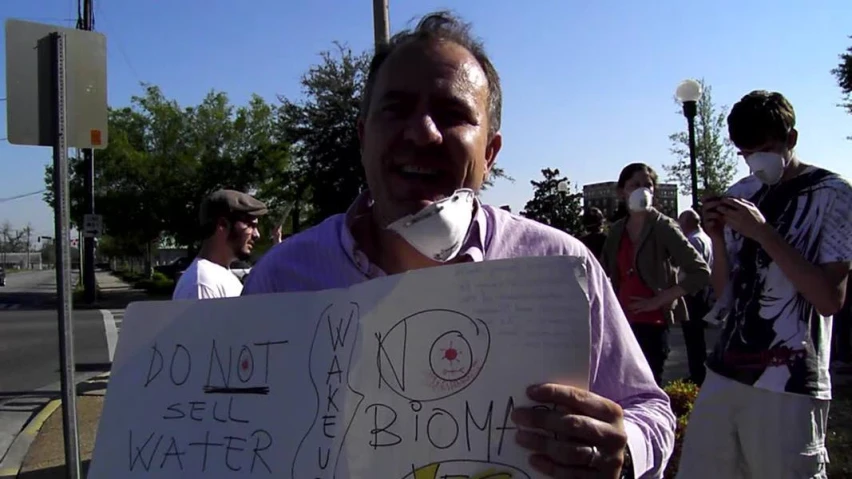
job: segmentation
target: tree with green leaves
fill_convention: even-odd
[[[576,236],[582,234],[583,230],[582,223],[582,207],[581,202],[582,194],[572,190],[569,180],[565,177],[561,177],[558,169],[545,168],[541,170],[544,180],[530,182],[534,188],[534,197],[526,203],[524,209],[520,214],[526,217],[569,233]],[[564,182],[567,191],[560,191],[559,184]]]
[[[301,80],[305,98],[297,102],[281,97],[279,116],[280,137],[285,142],[293,145],[290,192],[293,201],[294,229],[299,230],[302,219],[312,226],[330,216],[344,211],[365,187],[366,182],[360,159],[360,146],[356,127],[370,58],[365,54],[358,54],[341,44],[336,44],[336,50],[321,52],[321,63],[310,67]]]
[[[840,106],[846,109],[848,113],[852,114],[852,46],[849,46],[845,52],[839,55],[839,62],[836,68],[832,69],[831,73],[834,75],[843,95],[843,99]],[[850,135],[847,139],[852,139]]]
[[[230,104],[226,95],[220,92],[210,92],[199,105],[184,108],[166,97],[158,87],[147,85],[143,95],[133,97],[130,106],[109,111],[110,142],[106,149],[95,152],[95,211],[103,215],[106,232],[127,256],[139,253],[145,256],[149,273],[152,254],[161,240],[167,238],[192,250],[199,243],[198,210],[201,198],[220,187],[252,192],[261,197],[274,198],[279,188],[282,171],[286,170],[289,160],[289,147],[274,142],[275,118],[274,108],[258,97],[253,97],[247,106],[236,108]],[[81,160],[71,160],[70,169],[71,216],[75,224],[81,224],[83,213],[83,174]],[[45,178],[48,186],[46,201],[53,203],[52,168],[48,168]]]
[[[703,94],[697,103],[697,114],[695,120],[695,147],[699,189],[697,197],[701,198],[707,194],[720,194],[726,191],[735,178],[737,167],[737,160],[731,143],[727,134],[727,108],[715,106],[712,97],[712,88],[701,79]],[[681,131],[668,136],[672,144],[670,151],[676,158],[675,163],[663,166],[670,180],[676,181],[684,194],[692,195],[688,131]],[[677,112],[682,116],[682,111]]]

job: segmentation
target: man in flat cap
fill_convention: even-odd
[[[268,212],[266,205],[248,194],[232,190],[218,190],[206,197],[200,206],[200,221],[204,239],[199,254],[186,271],[181,276],[174,291],[173,299],[204,299],[241,296],[243,284],[228,268],[234,260],[245,260],[249,258],[255,240],[259,238],[258,218]]]

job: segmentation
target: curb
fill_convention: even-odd
[[[0,479],[9,478],[16,478],[29,451],[30,447],[44,424],[61,405],[61,400],[56,399],[50,401],[43,408],[25,427],[14,440],[6,454],[0,467]]]

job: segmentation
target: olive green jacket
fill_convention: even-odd
[[[697,292],[709,284],[710,276],[710,269],[697,250],[692,246],[675,221],[652,208],[641,232],[639,240],[635,246],[634,268],[643,282],[654,291],[660,292],[678,284],[689,294]],[[612,223],[600,260],[617,293],[619,287],[620,273],[618,267],[618,252],[625,229],[627,217]],[[663,312],[670,323],[689,320],[684,298],[680,298]],[[684,274],[682,281],[678,282],[678,267]]]

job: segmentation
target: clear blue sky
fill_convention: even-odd
[[[710,2],[601,0],[594,2],[567,1],[463,0],[438,2],[430,0],[390,0],[391,31],[398,30],[418,15],[440,8],[451,8],[474,23],[475,32],[483,38],[502,77],[504,93],[504,148],[498,160],[517,181],[500,183],[484,196],[489,203],[508,203],[518,212],[533,193],[528,181],[539,177],[541,167],[557,167],[577,184],[614,180],[623,165],[640,160],[659,168],[670,161],[668,134],[685,128],[672,97],[676,86],[683,78],[702,77],[712,85],[716,103],[729,106],[749,90],[760,88],[782,91],[793,103],[798,115],[800,157],[851,177],[852,119],[839,107],[840,93],[830,72],[842,51],[852,42],[852,1],[827,0],[814,4],[789,0],[718,0]],[[96,0],[96,28],[108,38],[109,103],[125,106],[144,80],[161,86],[166,94],[184,104],[196,103],[211,89],[226,91],[234,102],[243,103],[254,92],[273,101],[277,93],[296,99],[300,95],[299,76],[337,39],[360,51],[370,47],[374,38],[370,0],[251,0],[175,0],[167,2],[111,0]],[[42,189],[44,167],[50,160],[50,149],[13,146],[0,141],[0,198]],[[72,26],[77,12],[75,0],[2,0],[1,16]],[[21,227],[30,221],[39,233],[52,233],[52,212],[38,196],[0,204],[0,218]],[[0,123],[5,132],[5,115]]]

